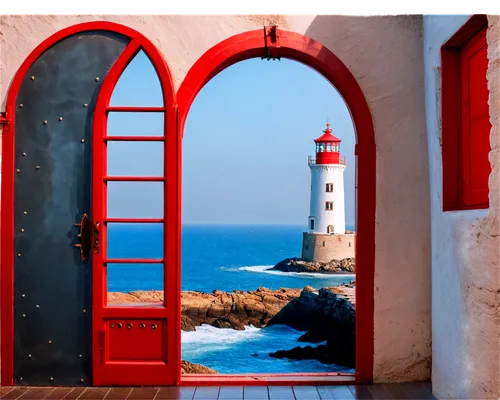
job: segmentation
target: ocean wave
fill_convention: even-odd
[[[269,269],[273,268],[273,265],[267,266],[250,266],[240,267],[239,270],[247,271],[252,272],[265,273],[274,275],[291,276],[306,278],[311,278],[330,279],[338,277],[341,278],[351,277],[355,277],[355,274],[332,274],[310,273],[284,272],[280,271],[272,270]]]
[[[241,270],[237,267],[228,267],[223,266],[219,267],[220,270],[232,272],[238,272]]]
[[[223,343],[226,345],[237,342],[257,336],[262,329],[247,325],[243,331],[239,330],[221,328],[217,328],[209,325],[204,324],[195,328],[195,331],[181,331],[182,344],[212,344]]]

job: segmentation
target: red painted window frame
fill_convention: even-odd
[[[476,209],[484,209],[490,207],[487,197],[481,201],[468,201],[464,181],[472,178],[467,169],[466,161],[463,156],[463,152],[468,150],[463,146],[467,133],[466,125],[467,121],[463,113],[464,93],[462,62],[463,51],[470,42],[476,40],[486,40],[485,36],[481,39],[476,35],[484,35],[488,24],[487,17],[483,15],[474,15],[441,47],[441,64],[442,94],[441,98],[442,126],[442,134],[441,143],[442,149],[443,177],[443,211],[450,211]]]
[[[241,33],[224,40],[206,51],[189,70],[177,93],[178,109],[178,134],[182,138],[186,120],[190,107],[196,96],[206,83],[224,69],[238,62],[257,57],[277,56],[298,61],[316,70],[332,83],[342,96],[350,112],[354,124],[357,141],[355,148],[357,175],[356,207],[357,211],[356,238],[356,367],[355,382],[373,382],[374,342],[374,285],[375,263],[375,219],[376,197],[376,147],[373,121],[369,107],[362,91],[355,78],[345,64],[327,48],[320,43],[304,35],[279,29],[275,26],[262,29]],[[244,376],[203,376],[181,377],[181,384],[190,385],[245,384],[320,384],[319,376],[324,376],[323,384],[335,374],[301,374],[300,376],[311,376],[310,380],[304,379],[299,380],[280,378],[274,381],[270,375],[264,376],[260,382]]]

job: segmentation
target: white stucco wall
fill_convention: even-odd
[[[494,174],[490,180],[490,210],[479,210],[442,212],[441,108],[440,57],[441,46],[468,20],[469,16],[425,16],[424,21],[424,46],[426,106],[431,194],[432,246],[432,372],[433,392],[440,398],[483,399],[500,397],[498,389],[500,373],[498,366],[500,346],[499,316],[500,272],[498,253],[500,246],[498,224],[498,181],[493,182],[494,175],[498,180],[499,155],[498,118],[498,38],[499,24],[496,25],[496,46],[488,33],[489,54],[496,53],[496,87],[490,86],[490,90],[496,98],[496,120],[491,138],[493,150],[490,159],[493,165]],[[490,99],[490,115],[494,107]],[[490,73],[493,61],[490,56]]]
[[[0,104],[4,111],[6,93],[16,70],[34,47],[51,34],[70,25],[90,20],[111,20],[131,27],[143,33],[163,52],[172,72],[177,89],[192,64],[208,49],[229,36],[275,23],[281,28],[307,35],[323,44],[339,57],[353,73],[365,95],[374,120],[377,157],[375,268],[374,381],[397,381],[426,380],[430,378],[431,334],[430,233],[429,187],[425,115],[422,32],[422,16],[352,17],[338,16],[70,16],[1,16]]]
[[[310,211],[310,218],[314,218],[315,221],[314,230],[308,229],[312,233],[317,233],[326,234],[328,225],[333,225],[335,234],[345,234],[345,209],[344,186],[344,174],[345,166],[340,164],[336,165],[328,165],[310,164],[311,176]],[[333,192],[326,192],[326,183],[333,183]],[[333,202],[333,210],[326,210],[326,204],[327,200]]]

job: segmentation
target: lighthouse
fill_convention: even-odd
[[[308,157],[308,163],[311,173],[310,202],[310,211],[308,219],[308,228],[303,237],[302,258],[307,261],[313,261],[328,262],[334,259],[338,260],[349,257],[354,257],[354,234],[350,233],[346,234],[345,223],[344,178],[344,171],[346,167],[345,157],[341,156],[340,150],[341,140],[332,134],[332,130],[328,122],[322,135],[314,140],[316,155]]]

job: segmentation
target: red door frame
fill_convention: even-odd
[[[374,281],[375,259],[375,217],[376,195],[376,151],[373,121],[368,105],[362,91],[355,78],[343,62],[327,48],[315,40],[300,34],[271,27],[264,28],[235,35],[219,43],[203,54],[189,70],[177,93],[179,137],[183,136],[185,122],[191,105],[198,93],[208,81],[224,69],[238,62],[257,57],[281,57],[295,60],[307,65],[323,75],[339,91],[347,105],[354,123],[357,140],[355,151],[357,158],[357,191],[356,195],[357,215],[356,240],[356,382],[371,382],[373,378],[374,328]],[[199,375],[191,379],[182,379],[187,384],[249,384],[250,380],[244,377],[230,379],[214,376],[210,378]],[[290,375],[288,383],[300,384],[307,383],[319,383],[312,376],[309,381],[294,382],[293,377]],[[179,175],[178,201],[181,205],[181,176]],[[282,375],[277,384],[285,384]],[[180,148],[178,156],[180,161],[182,152]],[[181,174],[181,164],[179,164],[179,174]],[[272,383],[268,380],[262,384]]]
[[[98,386],[119,385],[123,386],[144,385],[176,385],[179,379],[180,368],[180,321],[177,310],[180,306],[180,248],[177,244],[180,230],[180,223],[176,192],[178,185],[176,180],[178,163],[176,157],[178,144],[176,135],[177,113],[172,78],[165,60],[159,51],[147,38],[136,32],[131,41],[113,65],[100,90],[93,117],[92,147],[93,161],[92,184],[92,220],[100,222],[100,252],[93,252],[92,277],[92,343],[93,385]],[[107,307],[107,277],[105,264],[118,263],[162,263],[164,267],[164,300],[163,305],[148,307]],[[163,357],[167,358],[168,362],[159,361],[139,362],[103,362],[110,357],[108,324],[115,319],[129,319],[147,322],[161,321],[162,329],[168,333],[163,336]],[[107,218],[107,183],[111,181],[130,182],[162,182],[164,186],[164,205],[163,218]],[[164,242],[162,259],[107,259],[105,251],[107,247],[107,223],[163,223]],[[163,97],[163,107],[148,107],[110,106],[111,97],[118,81],[125,69],[141,49],[148,56],[158,75]],[[107,176],[107,144],[111,141],[147,141],[164,142],[164,172],[162,177]],[[162,136],[108,136],[107,132],[109,112],[161,112],[164,116],[164,132]],[[142,344],[154,351],[150,343]]]
[[[130,42],[112,67],[104,81],[99,94],[94,114],[92,154],[93,160],[93,216],[102,216],[106,195],[102,185],[97,184],[106,165],[106,155],[103,151],[104,136],[106,131],[107,111],[113,109],[109,104],[114,87],[125,68],[141,48],[147,54],[156,70],[162,87],[165,121],[164,131],[171,132],[161,140],[165,143],[164,190],[164,221],[168,221],[164,226],[164,254],[165,270],[170,270],[169,274],[165,274],[165,289],[172,293],[168,307],[141,311],[140,318],[171,317],[176,325],[168,330],[168,353],[173,361],[169,368],[169,380],[165,382],[165,377],[160,378],[167,384],[177,384],[180,376],[180,344],[180,319],[177,311],[180,307],[180,223],[178,197],[174,194],[178,187],[176,168],[179,162],[176,158],[178,145],[176,132],[177,112],[172,80],[166,61],[153,43],[137,31],[119,24],[105,21],[95,21],[71,26],[57,32],[38,45],[25,60],[15,75],[8,93],[6,105],[6,124],[3,128],[2,147],[2,157],[1,252],[0,278],[1,300],[1,381],[2,386],[13,386],[14,364],[14,281],[13,277],[14,253],[14,186],[15,118],[16,98],[24,77],[31,66],[46,50],[65,38],[86,31],[108,31],[117,33],[130,38]],[[100,362],[99,348],[96,344],[103,339],[96,333],[95,324],[107,316],[103,304],[95,305],[104,298],[103,274],[98,269],[104,260],[98,258],[93,263],[92,294],[93,312],[92,320],[93,328],[93,367]],[[116,318],[122,317],[129,318],[135,310],[116,307],[112,314]],[[133,384],[133,376],[123,374],[121,384]],[[125,107],[120,107],[115,111],[127,111]],[[150,384],[158,384],[158,380]]]

